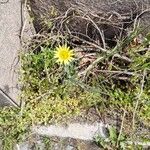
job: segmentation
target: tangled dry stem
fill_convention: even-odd
[[[34,47],[34,50],[38,49],[40,46],[49,41],[51,41],[51,46],[58,44],[66,43],[66,40],[75,50],[78,46],[82,52],[84,51],[83,55],[79,57],[86,57],[92,51],[93,54],[95,54],[95,59],[89,60],[90,64],[86,62],[80,64],[84,64],[84,68],[80,67],[79,76],[86,76],[88,72],[89,72],[100,62],[108,57],[112,57],[111,62],[115,58],[120,59],[120,61],[130,64],[133,60],[126,55],[127,54],[122,52],[122,48],[120,45],[120,49],[118,52],[118,47],[117,42],[119,41],[128,34],[128,26],[129,28],[133,22],[134,24],[134,28],[138,27],[137,26],[137,21],[144,13],[149,12],[149,9],[138,11],[138,4],[136,4],[137,8],[135,12],[125,13],[120,13],[116,11],[111,11],[106,13],[101,11],[92,10],[82,3],[78,2],[76,5],[72,3],[70,8],[69,8],[64,12],[48,19],[47,22],[53,25],[49,28],[45,22],[42,23],[43,28],[41,28],[40,32],[35,36],[33,42],[36,43],[36,47]],[[134,73],[129,71],[123,70],[120,67],[119,70],[113,70],[119,75],[118,71],[123,73],[126,77],[126,74],[134,75]],[[97,59],[96,55],[100,55]],[[104,69],[107,71],[107,68]],[[112,49],[113,46],[113,51]]]

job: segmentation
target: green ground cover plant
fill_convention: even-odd
[[[62,60],[58,61],[59,57],[55,57],[57,48],[65,45],[69,51],[69,43],[62,44],[63,39],[59,41],[61,43],[52,44],[54,41],[48,38],[40,40],[40,45],[33,43],[28,52],[22,53],[20,56],[21,60],[20,83],[22,85],[20,98],[22,101],[21,108],[12,108],[10,107],[0,108],[0,130],[2,142],[4,150],[12,150],[15,142],[16,143],[26,139],[30,133],[30,129],[35,125],[44,125],[62,122],[75,116],[79,116],[86,110],[92,107],[96,109],[98,114],[105,115],[106,119],[111,116],[114,119],[118,114],[120,122],[118,133],[115,138],[110,137],[111,142],[116,149],[119,146],[118,141],[122,143],[128,139],[138,140],[149,139],[148,134],[141,136],[137,135],[137,131],[140,125],[149,127],[150,117],[150,48],[149,50],[150,35],[148,34],[143,38],[141,42],[134,43],[133,41],[138,38],[139,33],[137,29],[127,37],[122,41],[121,41],[113,48],[105,52],[96,51],[94,57],[93,61],[84,55],[90,53],[84,53],[84,51],[80,53],[76,51],[74,47],[70,46],[74,54],[70,56],[74,58],[64,64]],[[105,141],[98,137],[96,140],[98,144],[105,146]],[[122,142],[120,139],[123,138]]]

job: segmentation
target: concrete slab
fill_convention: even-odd
[[[19,52],[21,46],[19,34],[20,34],[21,24],[21,0],[10,0],[6,1],[0,0],[0,88],[1,88],[13,99],[17,102],[19,103],[17,100],[18,89],[17,80],[17,72],[16,74],[17,68],[17,64],[18,60],[17,55],[18,57],[18,50]]]
[[[72,123],[73,124],[69,124],[67,127],[56,125],[51,125],[47,127],[46,126],[42,126],[33,128],[33,133],[35,133],[39,135],[44,135],[52,137],[55,136],[65,138],[71,138],[83,140],[93,140],[93,139],[96,135],[100,135],[105,138],[106,138],[106,134],[105,134],[104,130],[107,126],[102,123],[88,124]]]

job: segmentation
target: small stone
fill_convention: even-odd
[[[74,147],[70,145],[67,145],[66,148],[66,150],[74,150]]]

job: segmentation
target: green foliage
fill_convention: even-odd
[[[134,96],[135,96],[133,92],[134,91],[130,91],[126,92],[120,89],[113,89],[115,90],[111,90],[110,93],[110,98],[111,98],[110,100],[111,106],[119,109],[120,108],[125,108],[125,107],[129,110],[127,111],[131,111],[132,110],[134,106],[133,107],[134,100]]]
[[[131,56],[133,60],[133,62],[130,66],[130,69],[136,71],[141,71],[145,69],[149,70],[150,66],[150,52],[147,47],[149,47],[150,41],[150,33],[147,34],[147,35],[142,42],[142,43],[137,46],[130,49],[129,50]]]
[[[118,150],[143,150],[143,147],[140,145],[135,145],[133,141],[133,143],[129,143],[129,140],[125,134],[123,134],[119,135],[118,131],[113,127],[110,127],[108,128],[109,134],[107,138],[105,138],[99,135],[96,135],[94,138],[95,143],[100,146],[100,148],[107,150],[115,150],[113,149]]]
[[[21,109],[11,108],[7,108],[1,109],[1,116],[0,120],[1,136],[3,143],[4,147],[9,150],[11,149],[12,143],[16,143],[24,139],[24,136],[29,132],[32,125],[38,125],[43,124],[45,125],[52,122],[65,121],[64,118],[68,118],[79,114],[83,108],[87,108],[87,103],[91,103],[96,96],[92,93],[88,92],[82,88],[78,85],[74,85],[70,80],[70,76],[75,75],[74,73],[73,66],[69,66],[64,68],[66,66],[58,66],[55,61],[53,57],[53,49],[41,47],[41,52],[37,53],[30,52],[22,55],[21,60],[21,74],[20,83],[22,83],[22,92],[20,96],[23,101],[24,106],[22,105]]]
[[[6,107],[6,108],[0,110],[1,114],[0,125],[0,136],[2,140],[2,142],[4,149],[9,150],[13,149],[14,144],[21,140],[22,139],[24,139],[25,133],[28,133],[30,122],[31,124],[30,118],[26,112],[22,112],[22,115],[21,112],[19,109],[15,108]]]
[[[0,113],[0,137],[6,150],[11,150],[14,143],[18,142],[24,139],[28,132],[30,132],[31,125],[46,125],[53,122],[62,122],[69,118],[79,115],[83,111],[95,106],[99,110],[101,114],[109,114],[114,111],[121,112],[124,110],[128,113],[129,118],[128,122],[132,122],[132,114],[136,112],[136,122],[141,122],[145,125],[149,125],[150,117],[150,89],[149,91],[150,83],[150,54],[146,47],[149,43],[149,36],[148,34],[143,42],[135,47],[129,47],[127,50],[126,55],[130,56],[131,61],[126,67],[126,63],[116,60],[113,65],[109,65],[113,55],[130,43],[135,38],[137,33],[133,32],[130,36],[123,41],[118,47],[114,48],[113,54],[105,55],[104,59],[95,66],[108,72],[96,74],[93,68],[93,75],[89,74],[83,79],[78,77],[78,63],[72,63],[68,66],[58,65],[54,57],[54,49],[44,45],[40,47],[38,52],[34,52],[32,51],[21,55],[21,61],[20,82],[22,86],[20,98],[23,102],[21,109],[11,108],[1,108]],[[126,142],[128,138],[122,134],[118,140],[118,132],[113,128],[109,128],[109,137],[105,139],[99,136],[95,138],[96,142],[101,146],[106,149],[110,147],[124,149],[127,147]],[[121,74],[130,72],[134,75],[126,75],[128,78],[127,82],[117,79],[117,75],[115,79],[114,79],[112,74],[109,75],[109,71],[118,71],[122,72]],[[138,100],[138,105],[135,111],[135,107]],[[123,132],[127,132],[125,128]],[[47,139],[45,141],[48,145]],[[142,82],[144,78],[144,83]]]
[[[121,135],[118,141],[118,135],[117,131],[114,127],[110,127],[108,128],[109,134],[110,135],[106,138],[99,136],[101,135],[96,135],[96,138],[95,136],[94,140],[96,143],[98,145],[102,148],[111,150],[116,149],[123,150],[127,149],[127,145],[126,143],[127,137],[126,139],[125,135]]]
[[[52,150],[52,146],[50,138],[46,137],[43,137],[42,140],[45,146],[45,148],[44,146],[45,150]]]

